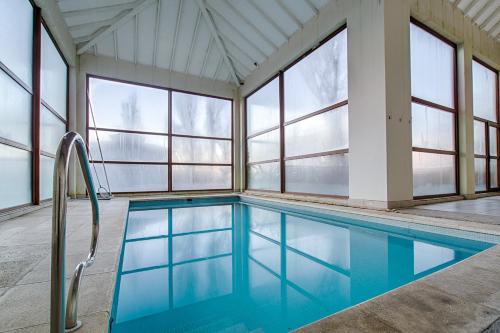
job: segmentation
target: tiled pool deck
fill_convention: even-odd
[[[306,332],[479,332],[487,331],[496,332],[496,321],[500,316],[500,245],[490,249],[453,266],[308,326],[300,330]],[[0,223],[0,332],[48,332],[50,291],[49,272],[50,268],[51,212],[50,207]],[[95,264],[86,271],[82,284],[79,307],[79,315],[84,325],[79,332],[107,332],[109,315],[112,303],[114,283],[129,200],[125,198],[116,198],[110,201],[101,201],[101,217],[100,240]],[[314,204],[300,204],[312,208],[319,208],[383,218],[399,223],[417,224],[431,230],[436,227],[452,228],[458,232],[468,231],[483,232],[485,238],[500,234],[500,196],[470,201],[431,205],[399,212],[389,212]],[[69,201],[67,240],[67,277],[79,261],[86,257],[90,238],[90,203],[85,200]],[[466,205],[470,211],[472,205],[486,206],[492,209],[463,212],[470,215],[461,215],[459,204]],[[457,206],[453,213],[457,217],[452,219],[446,213],[453,205]],[[485,219],[474,219],[474,215],[480,215]],[[439,205],[453,204],[440,209]]]

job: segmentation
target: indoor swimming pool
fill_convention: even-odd
[[[213,199],[197,199],[131,203],[117,278],[110,327],[111,332],[285,332],[296,329],[449,266],[492,246],[487,242],[432,233],[374,222],[362,216],[294,208],[266,201],[232,197]]]

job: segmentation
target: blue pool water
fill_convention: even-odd
[[[361,220],[351,217],[301,211],[259,201],[247,202],[234,198],[220,198],[131,204],[115,291],[115,297],[110,328],[111,332],[251,332],[285,332],[295,329],[417,279],[462,260],[493,245],[488,243],[389,226]]]

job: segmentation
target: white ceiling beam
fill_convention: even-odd
[[[217,77],[224,61],[222,56],[221,58],[220,56],[216,69],[212,78],[215,79],[217,79]]]
[[[218,33],[212,18],[206,7],[204,0],[197,0],[198,5],[207,24],[209,28],[210,32],[215,40],[220,53],[222,55],[234,82],[237,86],[241,85],[240,81],[237,75],[233,65],[228,55],[221,38]]]
[[[289,9],[286,5],[281,2],[281,0],[275,0],[278,6],[284,11],[286,15],[290,17],[299,28],[300,29],[304,28],[302,23]]]
[[[100,27],[100,28],[96,30],[96,31],[89,35],[76,38],[73,39],[74,43],[76,44],[85,43],[94,38],[103,32],[107,27]]]
[[[154,3],[155,0],[142,0],[138,5],[131,10],[126,13],[126,15],[122,16],[115,22],[85,44],[76,51],[78,55],[82,54],[94,45],[105,38],[109,34],[115,31],[130,20],[135,16]]]
[[[118,61],[118,43],[117,39],[118,39],[117,35],[117,31],[114,31],[113,34],[114,51],[115,55],[115,61]]]
[[[474,16],[473,19],[477,24],[477,21],[485,12],[496,4],[496,1],[486,1],[486,2],[478,11]]]
[[[268,23],[272,25],[276,30],[276,31],[280,33],[283,39],[288,40],[289,38],[285,31],[277,24],[276,24],[275,20],[274,20],[268,16],[268,14],[261,10],[258,6],[253,3],[253,1],[247,1],[248,5],[252,7],[258,12],[261,14],[264,19],[268,21]]]
[[[314,14],[314,16],[317,16],[319,12],[319,10],[313,5],[315,4],[312,4],[310,0],[303,0],[306,5]]]
[[[129,10],[134,8],[138,6],[141,2],[141,0],[136,1],[122,4],[106,6],[75,10],[67,11],[61,11],[65,19],[66,18],[81,16],[87,16],[91,17],[97,14],[107,13],[112,12],[116,12],[114,13],[120,12],[124,10]]]
[[[71,26],[67,26],[70,32],[74,32],[80,30],[92,29],[93,28],[105,26],[109,26],[113,24],[115,22],[121,17],[125,15],[131,9],[127,10],[124,10],[114,17],[109,19],[97,21],[93,21],[81,24]]]
[[[156,12],[155,31],[153,49],[153,58],[152,63],[154,68],[156,66],[156,62],[158,50],[158,44],[159,28],[160,24],[161,8],[161,0],[157,0]]]
[[[138,15],[135,15],[134,18],[134,33],[133,48],[134,64],[137,64],[138,56],[138,44],[139,36],[138,30],[139,28]]]
[[[488,16],[485,20],[480,26],[481,29],[488,31],[488,27],[490,24],[493,25],[495,20],[500,20],[500,6],[498,6],[496,10]],[[490,27],[491,29],[491,26]]]
[[[465,15],[470,16],[469,13],[472,8],[477,4],[479,0],[472,0],[464,9],[463,11]]]
[[[209,55],[211,52],[213,43],[213,39],[214,38],[210,37],[209,43],[206,51],[204,55],[204,57],[202,65],[199,76],[204,76],[204,73],[206,68],[206,64],[208,60]]]
[[[92,9],[106,7],[122,5],[133,2],[138,0],[88,0],[84,1],[80,0],[56,0],[62,13],[66,12],[70,12],[74,11]]]
[[[199,24],[201,16],[201,10],[199,10],[197,16],[196,20],[195,25],[193,36],[189,49],[188,56],[184,72],[187,73],[190,67],[190,64],[192,56],[191,55],[193,51],[194,45],[197,42],[198,38],[198,34]]]
[[[175,58],[175,54],[177,42],[177,40],[179,28],[181,18],[181,14],[182,10],[183,0],[180,0],[179,2],[177,14],[176,23],[174,33],[173,43],[172,47],[169,61],[169,65],[168,67],[171,72],[174,62]]]

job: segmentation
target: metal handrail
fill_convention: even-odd
[[[62,137],[56,154],[53,178],[52,245],[51,268],[51,300],[50,333],[58,333],[74,331],[81,327],[81,322],[77,320],[78,293],[81,280],[85,268],[91,266],[95,259],[99,229],[99,208],[97,196],[94,186],[84,141],[77,132],[68,132]],[[68,180],[68,170],[72,146],[75,146],[92,206],[92,234],[89,254],[86,259],[78,264],[75,270],[69,287],[67,304],[65,309],[65,266],[66,220]]]

